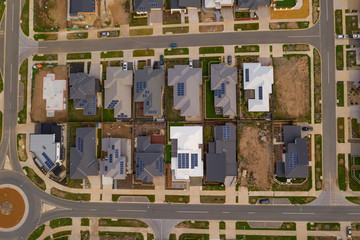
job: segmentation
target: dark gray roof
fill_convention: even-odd
[[[283,127],[283,134],[284,144],[287,145],[288,143],[292,143],[296,141],[294,140],[297,138],[301,138],[301,126],[297,126],[287,125]]]
[[[237,171],[236,144],[236,127],[233,123],[228,123],[224,126],[216,126],[214,129],[214,136],[215,142],[209,142],[209,152],[206,156],[206,180],[209,181],[224,182],[226,176],[237,176]],[[227,133],[224,136],[224,129],[228,127],[230,135],[229,138],[224,138]],[[221,169],[225,169],[224,171]]]
[[[59,125],[55,123],[41,123],[41,134],[55,134],[55,142],[61,142],[62,138],[62,127]]]
[[[253,10],[258,10],[258,6],[261,5],[265,5],[269,6],[270,4],[270,0],[238,0],[238,8]]]
[[[76,74],[70,74],[70,79],[69,83],[70,87],[70,94],[69,98],[74,100],[74,107],[83,109],[83,115],[96,115],[96,107],[97,103],[96,92],[96,79],[84,73],[78,73]]]
[[[70,14],[72,15],[76,15],[80,12],[95,12],[95,0],[70,0]]]
[[[163,0],[135,0],[134,9],[137,12],[148,12],[153,8],[162,8],[163,6]]]
[[[150,136],[141,136],[137,137],[136,160],[137,167],[136,168],[136,180],[139,180],[143,182],[153,182],[153,176],[163,176],[165,172],[164,154],[163,145],[161,144],[150,144]]]
[[[201,0],[171,0],[171,9],[184,9],[188,7],[200,8],[201,6]]]
[[[96,157],[96,128],[76,128],[76,147],[72,147],[70,150],[70,179],[84,179],[88,176],[94,176],[98,175],[98,161]]]

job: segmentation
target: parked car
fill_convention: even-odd
[[[105,37],[110,36],[110,32],[106,31],[108,32],[100,32],[100,36],[103,37]]]
[[[191,58],[189,61],[189,68],[193,68],[193,60]]]
[[[259,202],[261,204],[270,204],[270,199],[266,198],[264,199],[260,199]]]
[[[343,35],[336,35],[336,38],[339,39],[343,39],[347,36]]]
[[[174,48],[178,46],[178,44],[176,43],[170,43],[169,46],[170,48]]]
[[[123,70],[126,71],[127,71],[128,67],[127,62],[124,62],[123,65]]]
[[[227,58],[227,62],[230,66],[232,63],[232,57],[230,54]]]
[[[351,239],[352,235],[352,231],[351,227],[348,226],[346,231],[347,233],[347,238]]]
[[[353,38],[356,39],[360,39],[360,34],[353,34]]]
[[[304,131],[312,131],[313,129],[313,127],[309,126],[303,126],[302,129]]]
[[[154,61],[153,69],[154,67],[154,69],[158,69],[159,65],[158,61]]]
[[[160,55],[160,65],[164,65],[164,56],[162,55]]]

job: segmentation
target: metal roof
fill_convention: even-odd
[[[80,12],[95,12],[95,0],[70,0],[70,14],[72,15],[76,15]]]
[[[263,5],[269,6],[271,4],[270,0],[238,0],[238,8],[245,9],[254,10],[258,10],[258,6]]]
[[[163,0],[135,0],[134,9],[137,12],[150,12],[151,9],[156,8],[162,8],[163,6]]]

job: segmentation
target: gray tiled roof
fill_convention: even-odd
[[[202,85],[202,68],[191,68],[187,65],[175,65],[173,69],[168,69],[168,85],[173,87],[174,108],[180,111],[181,116],[200,116],[200,105],[199,86]],[[178,84],[184,84],[184,92],[183,96],[178,96],[179,90]]]
[[[301,126],[298,126],[287,125],[283,126],[283,132],[284,144],[287,145],[288,143],[292,143],[294,142],[296,138],[301,138]]]
[[[226,93],[218,95],[214,94],[214,102],[215,108],[221,108],[223,116],[235,116],[237,113],[236,84],[237,85],[237,68],[228,68],[225,62],[220,64],[211,64],[211,90],[215,91],[221,91],[223,84]]]
[[[71,147],[70,152],[70,179],[84,179],[88,176],[94,176],[98,175],[98,161],[96,158],[96,128],[76,128],[76,137],[75,141],[76,143],[76,147]]]
[[[70,0],[70,14],[72,15],[76,15],[80,12],[95,12],[95,0]]]
[[[134,86],[134,96],[135,102],[144,102],[144,116],[156,116],[161,115],[162,103],[162,88],[164,84],[164,69],[154,69],[149,66],[143,68],[145,69],[135,71]],[[142,86],[140,89],[136,86],[140,84]],[[146,84],[145,89],[143,86],[144,82]]]
[[[162,8],[163,6],[163,0],[135,0],[134,9],[137,12],[151,12],[149,11],[153,8]]]
[[[214,129],[214,138],[215,142],[209,142],[209,152],[206,156],[206,181],[224,182],[227,176],[237,176],[237,171],[236,144],[236,125],[227,122],[225,126],[216,126]],[[229,127],[230,135],[228,140],[224,140],[224,127]]]
[[[58,160],[60,160],[60,143],[56,142],[55,141],[55,134],[30,134],[30,150],[41,163],[47,171],[50,171],[56,166],[55,163]],[[46,159],[47,156],[49,159]],[[50,162],[46,162],[49,161],[50,160]]]
[[[238,0],[238,8],[253,10],[257,10],[259,5],[265,5],[269,6],[270,4],[270,0]]]
[[[102,138],[102,151],[107,152],[107,160],[100,161],[100,174],[104,175],[105,177],[109,177],[113,179],[126,179],[126,165],[127,161],[126,154],[126,138]],[[123,172],[122,173],[120,165],[122,165]]]
[[[153,176],[163,176],[165,172],[164,154],[163,145],[161,144],[150,144],[150,136],[141,136],[137,137],[136,160],[137,167],[136,168],[136,180],[139,180],[143,182],[153,182]]]
[[[83,115],[96,115],[96,106],[97,102],[96,95],[96,81],[94,77],[91,77],[84,73],[77,73],[75,74],[70,74],[70,79],[69,83],[70,87],[70,94],[69,98],[74,100],[74,107],[83,109]]]
[[[132,104],[131,99],[131,90],[133,83],[133,73],[131,70],[123,71],[121,67],[107,67],[106,71],[107,71],[106,75],[105,86],[105,95],[104,106],[107,110],[108,108],[114,109],[114,117],[116,118],[120,117],[131,118],[131,106]],[[116,103],[112,104],[111,105],[112,101],[119,101]]]
[[[189,7],[196,8],[200,8],[201,6],[201,0],[171,0],[171,9],[184,9]]]

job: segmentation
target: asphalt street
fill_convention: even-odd
[[[123,217],[149,219],[220,219],[302,221],[350,221],[360,219],[360,208],[350,206],[328,205],[333,203],[331,197],[331,190],[330,183],[336,180],[336,142],[335,85],[334,20],[333,1],[321,1],[321,19],[314,27],[306,30],[288,31],[248,32],[192,34],[173,36],[161,36],[73,41],[40,42],[39,48],[29,47],[26,52],[19,52],[19,44],[22,49],[35,44],[32,40],[24,39],[19,43],[19,24],[20,2],[15,0],[8,0],[6,12],[6,42],[5,49],[6,57],[4,78],[5,82],[5,101],[3,132],[3,138],[0,148],[0,169],[3,169],[6,154],[8,154],[14,172],[4,171],[0,172],[0,184],[7,183],[12,183],[22,188],[30,200],[30,212],[27,220],[19,230],[9,233],[0,233],[0,239],[17,239],[26,238],[38,225],[51,219],[66,216],[88,216]],[[269,206],[209,205],[141,204],[107,203],[80,203],[61,200],[47,194],[32,184],[22,173],[17,154],[16,134],[18,91],[18,78],[19,56],[22,54],[26,56],[37,53],[54,53],[100,51],[148,48],[166,48],[171,41],[178,43],[179,47],[236,44],[306,43],[314,46],[320,50],[322,61],[323,125],[323,167],[325,187],[322,196],[320,197],[322,206]],[[39,210],[42,200],[59,208],[41,215]]]

